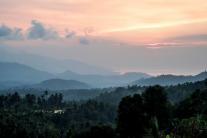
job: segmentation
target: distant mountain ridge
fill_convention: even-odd
[[[0,81],[0,90],[3,90],[16,87],[25,85],[25,83],[24,82],[12,81]]]
[[[155,85],[157,84],[165,86],[168,85],[175,85],[184,83],[189,82],[201,81],[207,78],[207,72],[202,72],[199,74],[192,76],[193,75],[186,76],[180,75],[162,75],[154,77],[152,77],[149,75],[144,73],[136,72],[131,72],[123,74],[113,75],[101,75],[87,74],[89,75],[79,74],[71,71],[67,71],[59,74],[53,74],[48,72],[35,69],[29,66],[17,63],[11,62],[0,62],[0,89],[5,88],[9,88],[24,85],[36,84],[46,80],[54,79],[55,78],[65,80],[72,80],[84,83],[94,88],[99,88],[114,87],[132,85],[138,85],[142,86]],[[79,88],[83,88],[85,87],[81,87]],[[63,87],[65,88],[64,84]],[[64,80],[63,83],[65,83]]]
[[[76,72],[80,74],[91,74],[108,75],[112,75],[116,74],[116,73],[108,69],[102,68],[104,67],[99,67],[94,65],[90,65],[86,63],[79,61],[71,59],[67,59],[63,60],[59,59],[55,59],[50,57],[42,56],[31,54],[26,53],[24,52],[20,52],[16,50],[13,50],[13,51],[8,48],[2,47],[0,45],[0,60],[3,62],[16,62],[22,64],[44,71],[48,72],[55,73],[63,72],[67,70],[72,70],[70,71]]]
[[[89,74],[87,75],[75,73],[71,71],[67,71],[63,73],[58,74],[54,74],[43,71],[38,70],[26,65],[10,62],[0,62],[0,89],[20,86],[25,85],[35,84],[43,81],[46,80],[57,78],[65,80],[74,80],[85,83],[95,88],[111,87],[127,85],[129,83],[137,79],[151,77],[147,74],[143,73],[134,73],[136,72],[121,74],[123,75],[97,75]]]
[[[145,73],[137,72],[131,72],[119,75],[105,75],[107,76],[101,75],[90,75],[92,74],[87,75],[83,75],[75,73],[70,71],[65,71],[67,72],[64,72],[56,75],[60,78],[65,79],[72,79],[84,82],[90,84],[91,86],[98,87],[103,87],[120,86],[127,85],[129,83],[138,79],[147,78],[151,77],[151,76]]]
[[[26,82],[30,82],[30,83],[42,81],[50,78],[54,78],[56,76],[52,74],[47,72],[38,70],[28,66],[22,64],[16,63],[4,62],[0,62],[0,81],[4,81]]]
[[[43,81],[40,83],[33,85],[27,87],[34,88],[46,89],[53,90],[61,90],[76,89],[87,89],[91,88],[88,84],[78,81],[74,80],[70,80],[56,79],[49,79],[51,80],[47,80]]]
[[[173,85],[182,84],[188,82],[192,82],[201,81],[207,78],[207,72],[205,71],[203,72],[202,72],[198,74],[193,76],[191,75],[187,76],[179,75],[162,75],[158,76],[145,79],[141,79],[133,82],[133,83],[130,84],[134,85],[140,85],[142,86],[155,85],[157,84],[165,86],[168,85]]]

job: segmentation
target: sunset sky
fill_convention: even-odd
[[[70,58],[79,60],[88,63],[123,72],[130,71],[146,71],[150,73],[195,73],[206,69],[207,65],[207,1],[205,0],[107,0],[103,1],[99,0],[0,0],[0,44],[21,49],[27,52],[59,58]],[[50,52],[46,52],[49,48]],[[153,60],[156,60],[156,65]]]

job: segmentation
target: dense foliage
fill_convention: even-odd
[[[43,95],[36,97],[35,95],[29,94],[25,95],[24,97],[20,97],[16,91],[15,93],[6,95],[0,95],[0,136],[3,137],[61,137],[65,137],[70,133],[67,131],[71,131],[71,135],[74,133],[80,134],[79,133],[86,130],[92,126],[104,124],[107,125],[112,125],[115,121],[116,111],[115,107],[107,104],[99,103],[93,100],[89,100],[84,102],[66,102],[68,103],[62,101],[62,94],[54,94],[48,95],[47,91]]]
[[[101,92],[101,94],[90,99],[77,101],[64,100],[64,94],[46,91],[42,94],[26,93],[17,92],[0,95],[0,137],[4,138],[5,137],[11,138],[15,137],[48,138],[128,138],[148,138],[152,137],[159,138],[165,137],[169,138],[173,137],[178,138],[207,138],[207,81],[201,81],[203,82],[190,83],[174,86],[164,87],[158,86],[140,87],[134,86],[114,88],[108,89],[108,92]],[[183,97],[175,102],[175,97],[180,95],[177,92],[182,90],[185,90],[185,98]],[[171,94],[175,89],[175,95]],[[175,96],[172,98],[169,96]]]

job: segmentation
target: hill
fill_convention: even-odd
[[[51,80],[46,80],[41,82],[41,83],[34,85],[28,87],[33,88],[47,89],[51,90],[60,90],[75,89],[88,89],[91,87],[87,84],[79,81],[74,80],[70,80],[56,79],[49,79]]]
[[[126,86],[129,83],[138,79],[147,78],[151,77],[150,76],[150,75],[144,73],[136,72],[129,72],[124,74],[112,75],[95,75],[87,74],[89,75],[78,74],[70,71],[66,71],[66,72],[61,73],[57,75],[59,78],[66,79],[71,79],[81,81],[89,84],[94,87],[100,88],[100,87],[104,88],[102,87],[122,86]]]
[[[193,76],[189,75],[191,76],[187,76],[179,75],[181,76],[175,75],[162,75],[155,77],[153,77],[145,79],[141,79],[133,82],[132,85],[138,85],[143,86],[154,85],[158,84],[163,86],[172,85],[182,84],[188,82],[194,82],[203,80],[207,78],[207,72],[200,72],[202,73]]]
[[[38,70],[28,66],[21,64],[17,63],[5,62],[0,62],[0,81],[5,83],[14,82],[23,82],[32,83],[41,81],[55,77],[54,76],[54,75],[50,73],[43,71]]]
[[[63,72],[67,70],[72,70],[70,71],[76,72],[80,74],[95,74],[106,75],[110,75],[117,74],[112,71],[98,66],[92,65],[79,61],[71,59],[64,59],[66,60],[57,59],[49,57],[32,54],[24,53],[26,52],[19,51],[16,49],[12,49],[12,50],[7,47],[8,48],[2,47],[0,47],[0,57],[1,61],[8,62],[15,62],[30,66],[30,67],[38,69],[44,71],[48,72],[55,73]]]
[[[22,86],[27,84],[27,83],[15,81],[0,81],[0,90],[3,90],[12,88]]]
[[[164,87],[167,93],[169,101],[170,101],[173,103],[178,103],[188,97],[194,92],[199,89],[199,90],[203,90],[207,88],[207,79],[204,80],[195,82],[190,82],[182,84],[167,86]],[[98,96],[95,99],[100,102],[110,103],[111,104],[118,105],[118,104],[123,97],[125,96],[137,94],[137,93],[140,94],[148,87],[146,86],[139,86],[135,85],[133,86],[123,87],[119,87],[115,88],[110,91],[103,93],[102,93]]]
[[[67,71],[59,74],[54,74],[39,70],[26,65],[17,63],[9,62],[0,62],[0,89],[4,89],[21,86],[22,85],[26,85],[30,86],[30,84],[35,84],[45,80],[54,79],[52,78],[57,78],[65,80],[74,80],[82,82],[88,84],[93,87],[96,88],[112,87],[119,86],[125,86],[129,83],[138,79],[151,77],[148,74],[142,73],[131,72],[123,74],[111,75],[99,75],[89,74],[87,75],[83,74],[79,74],[71,71]]]

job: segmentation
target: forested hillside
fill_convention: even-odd
[[[34,138],[38,137],[56,138],[60,137],[67,138],[126,138],[142,138],[153,137],[157,138],[166,137],[177,137],[202,138],[206,137],[207,131],[207,113],[206,109],[207,103],[207,80],[194,83],[187,83],[182,85],[167,87],[156,86],[144,87],[130,86],[125,88],[121,87],[114,89],[106,89],[101,92],[100,95],[79,101],[64,99],[64,94],[47,91],[37,94],[16,92],[12,93],[5,93],[0,95],[0,137],[29,137]],[[172,92],[177,90],[176,94],[172,98]],[[177,94],[184,90],[185,90],[186,94]],[[180,100],[175,100],[176,95]]]

